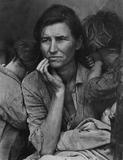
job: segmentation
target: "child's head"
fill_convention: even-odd
[[[119,50],[121,49],[121,45],[123,38],[123,25],[121,21],[117,15],[116,13],[113,13],[109,11],[100,11],[96,14],[91,16],[89,16],[83,21],[83,25],[86,35],[86,44],[87,46],[90,50],[95,52],[96,50],[104,48],[111,48]]]
[[[89,54],[92,54],[96,52],[101,59],[104,63],[106,65],[111,65],[113,64],[115,59],[119,56],[121,50],[121,46],[123,38],[123,24],[119,18],[116,13],[113,13],[109,11],[100,11],[96,14],[91,16],[89,16],[83,21],[83,25],[86,36],[85,44],[87,49],[88,49]]]
[[[36,42],[29,40],[21,40],[16,42],[14,47],[15,49],[15,55],[13,61],[16,61],[17,60],[21,66],[23,66],[26,70],[26,71],[30,72],[36,68],[38,64],[41,60],[41,55],[39,47],[38,47]]]

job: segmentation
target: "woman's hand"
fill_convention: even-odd
[[[55,92],[64,91],[65,87],[62,80],[59,75],[55,72],[56,71],[52,69],[51,72],[51,74],[48,70],[49,63],[47,59],[46,58],[44,59],[38,64],[37,69],[39,71],[40,71],[44,78],[46,82],[50,83],[53,88],[55,91]]]
[[[95,62],[92,56],[86,56],[86,60],[87,64],[89,67],[90,68],[92,68],[94,66]]]

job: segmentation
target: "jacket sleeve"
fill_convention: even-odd
[[[118,81],[114,78],[114,73],[112,72],[108,73],[106,73],[102,75],[99,77],[91,78],[93,79],[89,80],[86,86],[85,93],[86,98],[92,100],[97,100],[95,99],[101,100],[106,99],[104,100],[116,97],[116,90],[118,85]]]
[[[5,97],[1,98],[2,99],[0,100],[4,102],[2,104],[1,102],[0,108],[0,118],[5,121],[11,125],[15,128],[19,129],[20,130],[26,129],[27,127],[27,121],[26,123],[27,115],[25,105],[23,103],[23,99],[22,95],[17,92],[12,92],[11,94],[7,92],[6,94],[1,94],[1,97],[3,96]],[[16,94],[15,96],[13,95]]]
[[[47,115],[47,110],[45,105],[44,98],[43,99],[42,94],[44,94],[46,100],[47,95],[43,89],[43,85],[38,82],[39,81],[31,82],[34,80],[28,81],[30,80],[24,80],[22,84],[22,86],[26,108],[28,116],[27,120],[29,128],[30,133],[29,137],[29,141],[33,144],[37,151],[40,152],[42,147],[42,145],[44,138],[45,131],[43,130],[43,126],[45,118]],[[40,90],[43,90],[43,93],[41,94]]]

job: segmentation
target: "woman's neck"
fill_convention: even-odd
[[[75,61],[73,61],[63,67],[59,69],[56,70],[56,71],[58,74],[62,79],[65,84],[69,83],[70,81],[75,80],[76,76],[77,69],[77,65]]]

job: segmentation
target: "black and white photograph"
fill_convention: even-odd
[[[0,160],[123,160],[123,0],[0,0]]]

